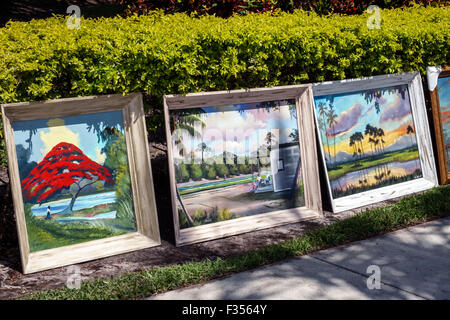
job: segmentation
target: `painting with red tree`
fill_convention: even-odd
[[[13,123],[14,134],[22,191],[30,250],[32,252],[110,237],[136,231],[136,227],[126,145],[121,111],[58,118],[22,121]]]

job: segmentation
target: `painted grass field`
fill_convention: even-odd
[[[242,179],[234,180],[236,179],[230,179],[230,181],[224,180],[223,179],[219,180],[213,180],[216,181],[222,181],[221,183],[213,184],[215,185],[210,185],[211,181],[205,182],[205,184],[200,184],[180,191],[180,195],[185,195],[197,192],[216,189],[221,188],[228,187],[230,186],[251,183],[253,179],[254,181],[256,176],[254,177],[250,176],[250,177]],[[267,175],[261,175],[261,179],[265,179]]]
[[[119,208],[117,219],[102,219],[94,221],[72,221],[68,223],[62,223],[57,221],[67,215],[60,215],[56,214],[52,216],[52,220],[46,220],[42,217],[37,217],[32,214],[30,203],[24,206],[30,252],[32,252],[59,247],[121,235],[131,231],[126,222],[131,218],[125,216],[134,213]],[[101,206],[93,208],[75,211],[70,217],[88,217],[94,214],[101,214],[107,210],[116,209],[120,204],[113,204],[106,206]]]
[[[407,149],[393,152],[378,156],[374,158],[368,157],[359,161],[354,161],[341,164],[338,165],[338,169],[332,169],[328,171],[329,179],[330,181],[339,178],[352,171],[364,169],[384,164],[388,164],[392,162],[404,162],[420,158],[419,157],[419,154],[416,148],[409,148]],[[356,162],[359,166],[354,166]]]

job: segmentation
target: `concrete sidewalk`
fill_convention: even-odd
[[[232,275],[228,277],[192,287],[173,291],[151,297],[148,299],[189,299],[193,300],[212,299],[450,299],[450,218],[445,218],[377,237],[322,251],[309,255],[291,259],[272,265]],[[367,278],[374,273],[366,273],[369,265],[376,265],[380,268],[381,288],[369,290],[367,286]]]

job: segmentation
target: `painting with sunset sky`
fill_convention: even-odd
[[[300,156],[298,126],[295,100],[278,100],[258,103],[236,104],[218,107],[205,107],[170,111],[172,130],[173,162],[175,170],[177,206],[180,228],[188,228],[248,216],[305,206]]]
[[[16,148],[29,245],[32,252],[110,237],[136,231],[127,153],[121,111],[100,113],[38,120],[17,121],[13,123],[14,139]]]
[[[334,199],[422,177],[422,173],[415,133],[415,129],[407,86],[399,86],[315,97],[315,108],[326,165],[332,193]]]
[[[438,78],[438,90],[441,119],[442,126],[445,151],[446,160],[447,164],[447,168],[450,168],[450,77],[449,76],[443,77]]]

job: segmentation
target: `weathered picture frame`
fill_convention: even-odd
[[[428,85],[430,91],[431,105],[433,118],[434,130],[436,139],[437,151],[437,156],[440,180],[440,184],[446,184],[450,183],[450,169],[448,164],[450,155],[448,155],[450,147],[448,145],[450,137],[448,137],[448,114],[446,120],[443,115],[449,113],[449,111],[445,112],[443,110],[444,107],[448,108],[448,104],[444,106],[441,101],[444,98],[439,91],[444,89],[438,84],[445,78],[450,78],[450,66],[447,66],[427,68]],[[444,126],[446,126],[446,130],[444,130]]]
[[[315,104],[316,125],[319,131],[319,136],[324,166],[327,170],[327,185],[332,204],[332,208],[333,212],[341,212],[401,196],[430,189],[438,184],[431,139],[428,122],[422,85],[421,77],[418,72],[412,72],[400,74],[383,75],[365,78],[319,83],[313,85]],[[415,140],[411,144],[419,154],[415,161],[420,165],[419,169],[421,178],[406,178],[405,172],[397,181],[396,173],[399,169],[406,170],[403,168],[389,168],[389,163],[379,170],[375,176],[378,184],[373,184],[368,187],[372,180],[373,176],[366,175],[358,180],[349,188],[347,183],[344,181],[345,189],[340,182],[338,187],[332,190],[330,179],[330,171],[336,169],[342,169],[350,160],[339,160],[345,158],[341,155],[338,155],[339,149],[333,152],[333,148],[328,148],[329,155],[325,151],[326,142],[320,133],[320,128],[329,130],[323,120],[321,124],[319,118],[326,115],[320,107],[319,102],[326,98],[335,103],[333,99],[348,95],[356,95],[374,91],[383,92],[387,89],[392,89],[391,93],[402,88],[406,105],[407,103],[410,111],[408,120],[410,125],[404,132],[402,127],[403,142],[415,136]],[[359,137],[353,137],[353,147],[355,151],[357,161],[359,166],[364,168],[364,161],[369,158],[368,154],[379,159],[385,157],[388,151],[397,149],[389,149],[389,146],[399,142],[388,136],[392,127],[381,130],[382,137],[373,138],[371,130],[379,123],[396,118],[404,115],[404,110],[395,109],[396,103],[392,103],[392,95],[388,99],[391,113],[382,117],[382,112],[379,105],[375,111],[370,111],[374,114],[378,114],[378,119],[375,126],[366,127],[366,132],[359,130]],[[364,121],[371,121],[368,115],[367,107],[359,109],[358,119],[364,119]],[[347,193],[349,189],[351,190],[358,190],[357,193],[334,198],[333,193],[337,194],[336,189],[338,191],[345,190]],[[379,104],[386,103],[386,112],[388,103],[382,94],[378,93],[372,96],[375,100],[380,98]],[[402,159],[401,155],[398,157],[394,157],[392,161],[395,167]],[[352,127],[354,131],[357,124],[348,124],[352,121],[347,121],[345,130]],[[344,119],[342,111],[339,117],[333,117],[333,122]],[[349,120],[350,109],[351,105],[348,105],[348,109],[345,113],[346,120]],[[360,138],[369,139],[369,144],[363,145]],[[328,156],[329,161],[328,166],[334,162],[335,168],[328,168],[326,160]],[[334,138],[344,130],[340,131],[333,132]],[[348,138],[345,142],[347,145],[352,146],[352,141],[348,142]],[[329,138],[328,145],[332,145],[333,139]],[[331,133],[326,130],[327,137]],[[359,190],[357,183],[362,185]],[[408,123],[401,123],[406,127]],[[367,191],[362,192],[364,186]],[[375,189],[369,188],[375,185]],[[382,142],[377,145],[378,140]],[[397,92],[397,99],[400,95]],[[409,135],[412,131],[414,135]],[[377,118],[372,115],[373,119]],[[344,163],[343,167],[340,163]],[[381,182],[385,183],[385,187]]]
[[[290,86],[242,90],[208,92],[183,95],[164,95],[165,120],[168,150],[169,173],[176,245],[179,246],[233,235],[237,234],[310,219],[318,217],[322,211],[318,166],[314,126],[312,91],[310,85],[296,85]],[[172,130],[174,130],[171,113],[189,109],[214,107],[233,106],[240,104],[244,104],[283,100],[294,99],[296,104],[290,106],[295,108],[297,130],[300,146],[299,146],[304,187],[304,206],[282,210],[277,210],[272,212],[260,213],[254,215],[181,229],[177,207],[177,197],[178,193],[174,160],[174,150]],[[283,164],[280,170],[285,169]],[[252,182],[253,178],[253,167],[252,169]]]
[[[77,263],[159,245],[160,239],[153,184],[142,98],[139,92],[126,95],[113,95],[81,97],[38,102],[5,104],[1,106],[7,151],[9,162],[9,170],[23,271],[25,273],[30,273]],[[102,115],[108,112],[117,115],[121,122],[121,142],[125,141],[126,149],[122,154],[123,161],[128,161],[129,181],[127,185],[132,189],[131,199],[134,212],[134,224],[135,228],[127,233],[84,242],[31,252],[24,208],[24,201],[19,173],[18,158],[16,151],[15,134],[13,127],[16,123],[30,121],[40,121],[48,119],[72,119],[76,117]],[[83,141],[87,146],[95,144],[95,138],[90,141]],[[50,212],[47,212],[47,218],[52,219]],[[55,218],[52,223],[62,223]],[[39,216],[41,223],[45,222],[43,218]],[[67,131],[67,127],[58,127]],[[98,165],[90,161],[91,166]],[[99,180],[99,172],[95,180]],[[71,145],[72,149],[79,150]]]

